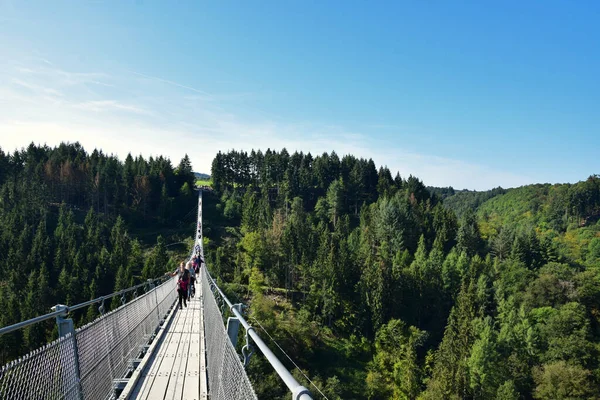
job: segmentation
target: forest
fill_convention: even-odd
[[[212,165],[213,204],[205,199],[205,246],[209,266],[231,294],[250,303],[249,319],[263,326],[329,399],[594,399],[600,396],[600,371],[598,361],[600,329],[600,176],[593,175],[577,184],[533,185],[510,189],[497,188],[486,192],[456,191],[452,188],[427,188],[417,177],[393,175],[387,167],[376,168],[375,162],[346,155],[340,159],[335,152],[313,155],[283,151],[232,151],[217,154]],[[248,370],[260,398],[283,398],[287,396],[276,377],[259,357],[254,357]],[[297,373],[307,387],[310,383]]]
[[[130,155],[122,162],[115,156],[96,150],[89,154],[77,143],[52,147],[32,145],[8,154],[0,149],[0,306],[0,326],[5,326],[47,313],[56,304],[74,305],[120,290],[159,276],[169,268],[175,268],[175,260],[188,252],[196,218],[196,195],[193,190],[195,178],[189,159],[186,155],[177,167],[162,157],[145,159],[141,156],[134,158]],[[41,346],[57,335],[55,322],[47,321],[10,334],[0,336],[0,365]],[[78,326],[98,317],[98,303],[74,315]],[[169,242],[178,242],[187,237],[190,243],[177,247],[170,246]],[[120,304],[118,298],[114,298],[113,303],[104,305],[107,310]]]
[[[316,398],[349,399],[597,399],[600,389],[600,177],[595,174],[576,184],[542,184],[480,192],[428,187],[415,176],[403,177],[370,160],[334,153],[317,154],[267,150],[218,152],[212,163],[210,189],[204,192],[204,245],[208,268],[231,299],[248,303],[248,319],[278,356]],[[196,214],[195,175],[187,155],[175,168],[167,158],[127,157],[124,161],[96,150],[88,154],[78,143],[52,147],[32,145],[9,154],[0,150],[0,305],[0,327],[45,313],[56,303],[75,304],[163,274],[190,249]],[[0,360],[2,364],[56,336],[55,324],[51,322],[0,337]],[[285,399],[290,395],[262,356],[255,353],[247,369],[259,399]],[[99,311],[93,306],[76,316],[78,325],[94,319]],[[278,350],[271,336],[296,363],[302,373]]]

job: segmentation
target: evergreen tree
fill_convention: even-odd
[[[459,252],[465,252],[468,256],[473,256],[479,253],[482,249],[482,242],[477,222],[473,213],[466,213],[462,219],[457,234],[457,248]]]
[[[467,362],[469,370],[470,382],[470,387],[473,391],[474,397],[483,399],[492,398],[500,385],[500,381],[503,376],[499,353],[497,349],[496,340],[496,335],[493,328],[491,318],[487,317],[483,322],[483,327],[478,338],[474,343],[472,347],[470,357]]]
[[[343,185],[340,179],[333,181],[330,185],[327,191],[327,203],[331,220],[331,221],[335,227],[337,225],[337,221],[341,214],[343,209]]]
[[[517,400],[521,398],[515,387],[514,382],[510,380],[508,380],[498,387],[496,396],[496,400]]]
[[[468,361],[475,338],[472,321],[477,316],[475,304],[475,284],[472,278],[467,277],[463,282],[454,307],[453,307],[445,329],[444,336],[436,355],[436,360],[431,381],[428,384],[428,398],[449,398],[453,396],[465,397],[472,395],[468,370]]]

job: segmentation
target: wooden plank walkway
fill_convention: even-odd
[[[191,299],[187,306],[180,310],[176,307],[165,322],[165,329],[158,341],[157,345],[140,374],[139,378],[127,398],[131,399],[152,400],[194,400],[205,399],[206,384],[204,370],[201,366],[204,367],[204,348],[203,321],[200,292],[201,285],[196,283],[196,297]],[[201,396],[201,386],[204,392]]]

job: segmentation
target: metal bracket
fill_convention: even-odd
[[[124,379],[113,379],[113,392],[116,398],[117,396],[118,398],[118,394],[124,390],[130,380],[127,378],[122,378]]]
[[[309,390],[303,386],[298,386],[293,390],[292,397],[293,400],[299,400],[305,395],[309,396],[308,398],[310,399],[311,394]]]
[[[105,304],[104,306],[105,299],[103,296],[100,301],[100,306],[98,308],[100,314],[103,315],[104,315],[105,311]]]
[[[242,349],[243,363],[244,368],[246,368],[250,360],[251,355],[255,352],[250,342],[249,331],[254,329],[251,325],[246,331],[245,336],[246,344],[244,345]]]
[[[240,322],[237,317],[229,317],[227,321],[227,331],[229,338],[235,348],[237,342]],[[236,304],[231,307],[234,308],[239,312],[241,312],[241,304]]]
[[[132,372],[133,371],[138,367],[142,360],[142,358],[133,358],[129,360],[129,368]]]

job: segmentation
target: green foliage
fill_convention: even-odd
[[[577,365],[571,365],[562,360],[557,362],[550,363],[534,369],[534,375],[536,386],[534,394],[534,398],[539,399],[554,399],[558,400],[575,399],[591,399],[598,395],[597,387],[592,382],[592,377],[589,371]]]
[[[422,367],[417,356],[417,351],[424,343],[427,336],[426,332],[420,330],[412,326],[407,326],[402,320],[392,319],[377,331],[375,342],[375,352],[373,359],[368,368],[369,372],[367,376],[367,386],[369,393],[369,398],[381,398],[414,399],[421,392],[422,380]]]
[[[142,276],[143,280],[151,279],[151,278],[159,276],[167,272],[170,267],[168,264],[169,258],[167,254],[166,247],[164,240],[162,236],[158,236],[156,246],[152,250],[150,254],[146,259],[144,267],[142,271]]]
[[[516,389],[514,382],[511,380],[507,380],[503,384],[499,386],[496,395],[496,400],[516,400],[520,399],[520,396]]]
[[[218,153],[212,164],[212,192],[205,193],[205,248],[208,265],[220,279],[235,283],[226,287],[231,295],[250,304],[250,320],[260,322],[330,399],[347,398],[451,399],[590,398],[597,395],[600,337],[600,180],[596,175],[574,185],[532,185],[514,189],[474,192],[427,188],[415,177],[402,178],[368,160],[347,155],[340,159],[334,152],[317,155],[268,150]],[[185,226],[186,220],[193,220],[195,178],[187,155],[174,169],[168,160],[128,156],[124,162],[95,151],[89,155],[77,144],[50,149],[34,147],[7,155],[0,151],[0,285],[0,324],[5,325],[44,312],[58,300],[79,302],[166,272],[174,266],[167,242],[166,226]],[[263,358],[255,355],[247,369],[260,398],[286,398],[290,396]],[[52,333],[49,326],[0,337],[0,362],[42,343]],[[94,318],[98,312],[92,307],[79,317],[82,322]],[[152,225],[158,232],[143,236]],[[296,370],[299,381],[307,383]]]
[[[63,144],[54,148],[32,145],[8,155],[0,150],[0,283],[0,307],[5,311],[0,319],[0,325],[5,326],[50,312],[50,308],[58,303],[71,305],[83,302],[141,282],[141,278],[154,278],[163,273],[171,258],[164,239],[159,239],[157,249],[150,249],[150,262],[146,263],[146,253],[157,235],[156,231],[168,231],[170,238],[180,228],[187,236],[194,226],[184,226],[183,217],[195,206],[195,196],[191,189],[189,158],[175,173],[170,162],[162,157],[147,159],[129,156],[122,162],[97,150],[87,154],[79,143]],[[55,324],[49,321],[0,337],[0,365],[42,345],[55,337]],[[83,311],[74,311],[73,316],[78,325],[91,321],[98,315],[97,304]],[[142,268],[146,264],[151,268],[142,275]],[[173,202],[183,208],[170,207]],[[118,298],[113,306],[119,305]]]
[[[472,212],[467,212],[460,221],[460,226],[457,233],[457,250],[460,252],[464,252],[469,256],[473,256],[480,253],[482,249],[482,243],[478,225],[475,216]]]
[[[343,209],[343,184],[340,178],[332,182],[328,189],[326,197],[330,218],[334,226],[337,226],[337,221]]]
[[[204,186],[211,187],[212,185],[212,180],[208,179],[198,179],[197,181],[196,179],[195,185],[201,187],[199,186]]]
[[[467,212],[477,210],[481,204],[496,196],[506,193],[506,190],[500,187],[487,191],[480,192],[474,191],[464,190],[456,192],[452,187],[444,188],[434,188],[428,187],[429,191],[443,199],[444,206],[453,211],[458,217],[462,217]]]
[[[334,343],[374,343],[365,349],[356,344],[328,348],[327,357],[302,365],[333,398],[511,399],[530,398],[555,384],[551,365],[562,362],[584,369],[585,385],[597,385],[598,356],[600,316],[600,226],[595,222],[600,216],[599,180],[596,176],[574,185],[533,185],[515,189],[474,192],[427,188],[414,176],[393,178],[387,167],[376,168],[372,161],[346,156],[340,160],[335,153],[318,155],[269,151],[219,153],[213,163],[212,179],[223,211],[232,197],[241,199],[241,225],[232,219],[224,236],[212,238],[221,243],[209,253],[220,273],[248,286],[253,315],[261,317],[286,340],[311,341],[332,337]],[[285,396],[266,368],[255,383],[265,399]],[[280,326],[297,323],[299,314],[312,323],[314,331],[300,330],[282,332]],[[358,360],[363,354],[366,361],[346,368],[331,368],[328,359]],[[294,358],[305,358],[297,344],[287,343]],[[290,309],[281,313],[281,304],[289,304]]]
[[[470,383],[470,387],[475,398],[492,398],[497,391],[500,381],[503,376],[502,369],[495,332],[492,325],[492,319],[488,317],[483,324],[483,328],[477,340],[473,343],[470,356],[467,363],[469,369]]]

